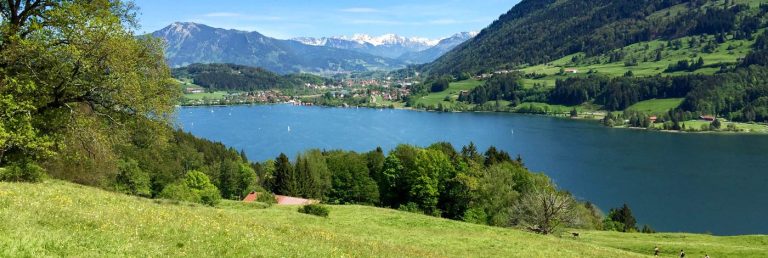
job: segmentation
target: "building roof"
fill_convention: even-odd
[[[278,205],[300,205],[315,204],[320,202],[319,200],[307,199],[296,197],[287,196],[279,195],[275,195],[275,199]],[[256,192],[250,192],[243,200],[243,202],[253,202],[257,200],[260,193]]]

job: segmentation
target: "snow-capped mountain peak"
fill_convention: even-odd
[[[384,57],[393,58],[397,58],[408,62],[423,63],[433,60],[463,42],[477,35],[477,32],[461,32],[448,37],[437,39],[432,39],[421,37],[406,37],[391,33],[378,36],[372,36],[368,34],[354,34],[351,36],[338,36],[317,38],[307,37],[300,37],[291,39],[306,45],[321,46],[351,50]]]
[[[306,45],[319,46],[323,46],[327,44],[328,40],[328,38],[323,37],[323,38],[303,37],[296,37],[298,38],[294,38],[291,40],[297,41],[301,43]]]
[[[391,33],[389,34],[385,34],[378,36],[371,36],[367,34],[355,34],[352,36],[337,36],[332,38],[345,40],[354,41],[358,43],[363,44],[367,43],[375,46],[388,45],[420,45],[428,47],[434,46],[438,43],[440,39],[432,39],[417,37],[412,37],[410,38]]]

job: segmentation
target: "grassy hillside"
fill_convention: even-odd
[[[450,99],[455,101],[458,97],[458,94],[462,91],[469,91],[482,84],[484,82],[480,81],[471,79],[469,80],[459,81],[450,83],[449,88],[443,91],[439,92],[431,93],[418,99],[416,103],[420,103],[427,106],[432,105],[436,106],[441,103],[444,105],[452,105],[452,101],[444,101],[448,95]]]
[[[625,0],[524,0],[502,15],[477,36],[444,55],[434,62],[424,66],[423,71],[441,74],[494,70],[544,64],[577,53],[583,53],[590,57],[605,55],[614,50],[631,46],[639,42],[657,42],[705,34],[714,35],[723,32],[738,34],[754,32],[752,17],[762,18],[758,10],[759,0],[706,0],[702,1],[662,0],[641,1]],[[597,67],[609,70],[614,67],[609,65]],[[723,61],[732,61],[729,54]],[[648,74],[647,68],[654,67],[640,67]],[[714,56],[712,61],[720,60]],[[684,54],[680,52],[671,55]]]
[[[683,102],[684,98],[672,98],[668,99],[656,99],[641,101],[629,107],[628,109],[631,110],[642,112],[650,114],[660,114],[668,111],[671,109],[677,108]]]
[[[526,73],[534,73],[540,75],[534,79],[526,79],[523,84],[527,87],[531,87],[537,84],[552,88],[554,88],[556,79],[564,79],[570,77],[583,77],[588,72],[616,77],[623,76],[629,71],[635,76],[702,74],[711,75],[718,71],[720,66],[735,65],[738,61],[749,53],[755,40],[740,40],[728,38],[711,49],[704,50],[707,44],[716,40],[714,36],[695,36],[669,40],[658,40],[636,43],[622,48],[609,51],[605,54],[587,57],[584,53],[572,54],[548,63],[526,67],[520,70]],[[704,66],[693,71],[665,72],[668,67],[682,60],[696,61],[700,57],[704,62]],[[574,74],[560,74],[561,69],[574,69],[578,72]],[[677,46],[667,47],[672,44]]]
[[[238,202],[229,202],[214,208],[138,198],[59,181],[48,181],[40,184],[0,183],[0,252],[0,256],[193,256],[253,256],[284,257],[330,256],[457,257],[480,256],[509,257],[641,257],[658,244],[667,256],[672,255],[682,248],[691,256],[703,256],[704,251],[715,257],[757,257],[768,252],[768,236],[718,237],[688,234],[625,234],[606,232],[583,232],[580,239],[537,235],[521,231],[470,224],[391,210],[361,206],[331,206],[331,216],[326,219],[298,213],[295,207],[272,207],[264,209],[257,205],[244,205]]]

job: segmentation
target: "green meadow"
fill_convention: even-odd
[[[631,110],[651,114],[662,114],[667,112],[671,109],[677,108],[683,102],[684,98],[671,98],[669,99],[653,99],[639,102],[629,107],[628,110]]]
[[[471,79],[469,80],[459,81],[450,83],[449,88],[441,92],[431,93],[425,96],[420,98],[417,102],[428,106],[432,105],[436,106],[441,103],[449,106],[453,104],[451,101],[445,101],[448,96],[450,100],[454,101],[458,99],[458,96],[461,91],[469,91],[484,83],[482,81]]]
[[[761,257],[768,253],[768,236],[746,236],[722,237],[694,234],[651,234],[581,231],[579,238],[569,237],[569,229],[557,235],[543,236],[515,229],[489,227],[393,210],[363,206],[330,206],[330,217],[324,218],[299,213],[296,206],[271,206],[227,201],[215,207],[133,197],[56,180],[49,180],[39,184],[17,183],[0,183],[0,243],[0,257],[78,256],[83,257],[128,256],[155,257],[159,256],[278,257],[648,257],[656,245],[661,246],[663,256],[673,256],[682,248],[692,257],[700,257],[706,253],[713,257]]]

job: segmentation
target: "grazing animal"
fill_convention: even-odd
[[[577,232],[572,232],[571,235],[572,233],[572,237],[577,238],[581,235]]]

